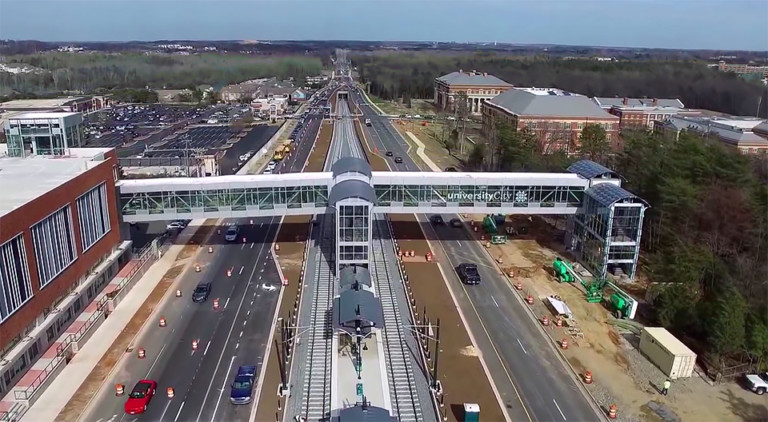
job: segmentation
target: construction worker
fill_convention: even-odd
[[[671,385],[671,381],[669,379],[665,379],[667,380],[663,383],[663,387],[661,393],[663,395],[668,395],[668,392]]]

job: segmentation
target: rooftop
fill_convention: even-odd
[[[111,148],[70,148],[68,156],[57,157],[45,156],[33,156],[24,158],[8,157],[0,157],[0,193],[0,217],[12,211],[62,185],[90,169],[103,160],[103,154],[111,150]]]
[[[45,99],[23,99],[8,101],[0,104],[0,109],[27,109],[50,108],[63,107],[74,101],[85,99],[89,97],[69,97],[65,98]]]
[[[635,107],[642,107],[644,106],[649,107],[658,106],[663,107],[684,108],[684,104],[678,99],[660,99],[616,97],[596,97],[592,100],[603,108],[609,109],[614,106]]]
[[[555,116],[569,118],[617,119],[616,117],[608,113],[588,98],[582,95],[572,93],[555,88],[513,88],[487,101],[489,103],[499,107],[515,115],[522,116]]]
[[[450,73],[437,78],[437,80],[441,81],[449,85],[489,86],[500,86],[511,87],[512,85],[502,80],[495,76],[484,73],[473,71],[469,72],[465,72],[462,70]]]
[[[73,112],[26,112],[11,117],[8,119],[55,119],[77,115],[81,113]]]

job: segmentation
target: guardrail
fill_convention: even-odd
[[[49,362],[38,376],[34,379],[30,385],[22,390],[14,390],[14,399],[28,401],[39,391],[40,387],[61,364],[66,362],[66,350],[70,347],[72,343],[66,341],[56,347],[57,355]]]
[[[78,342],[94,325],[96,321],[104,315],[108,300],[108,297],[104,294],[97,302],[96,310],[84,323],[75,333],[72,333],[66,338],[71,339],[71,343]]]

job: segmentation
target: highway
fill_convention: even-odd
[[[242,228],[235,243],[226,243],[223,238],[225,229],[210,238],[215,251],[210,254],[203,252],[196,260],[202,267],[199,273],[191,269],[182,276],[180,287],[184,296],[176,299],[171,292],[140,332],[132,345],[146,349],[146,359],[137,359],[135,350],[120,361],[81,417],[80,421],[221,421],[248,420],[252,410],[252,405],[236,406],[229,404],[229,387],[239,364],[255,364],[262,365],[279,293],[279,275],[269,249],[279,226],[279,217],[248,219],[231,220],[224,223],[237,223]],[[277,166],[276,173],[302,172],[320,127],[322,115],[309,115],[290,156]],[[124,397],[116,397],[113,390],[116,383],[124,383],[127,394],[136,382],[144,378],[158,381],[158,391],[144,414],[132,416],[123,413]],[[200,304],[191,302],[191,293],[200,281],[211,281],[213,286],[208,301]],[[167,319],[167,327],[161,329],[156,322],[160,315]],[[166,396],[167,387],[175,388],[175,399],[169,400]],[[213,299],[219,300],[219,311],[213,309]],[[193,351],[191,342],[198,339],[198,349]],[[226,275],[227,269],[232,271],[231,278]]]
[[[445,226],[434,228],[428,221],[428,216],[420,215],[419,219],[427,230],[427,237],[434,247],[440,245],[434,252],[454,292],[458,292],[457,299],[483,355],[494,383],[512,420],[551,421],[582,421],[599,419],[590,401],[584,396],[570,371],[559,358],[546,337],[535,325],[493,261],[478,242],[471,239],[466,231]],[[379,151],[392,151],[394,155],[403,157],[403,164],[395,164],[391,157],[386,157],[394,171],[421,171],[407,153],[408,147],[386,118],[377,114],[371,106],[366,104],[361,94],[354,92],[351,96],[366,117],[372,119],[372,127],[364,127],[367,137]],[[483,281],[480,285],[466,286],[460,282],[453,268],[464,262],[476,263]],[[446,222],[459,216],[447,214],[442,216]]]

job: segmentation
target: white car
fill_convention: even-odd
[[[746,375],[746,383],[750,390],[754,392],[759,395],[765,394],[768,389],[768,373],[763,373],[759,374],[752,374]]]
[[[264,170],[262,174],[266,175],[270,175],[273,174],[272,169],[267,169],[265,170]]]
[[[229,242],[233,242],[236,241],[238,233],[239,233],[239,227],[236,225],[230,225],[225,234],[225,240]]]
[[[274,170],[276,168],[277,164],[278,163],[274,161],[270,161],[267,166],[267,169],[272,170]]]
[[[183,230],[185,227],[183,223],[176,221],[169,223],[166,227],[167,230]]]

